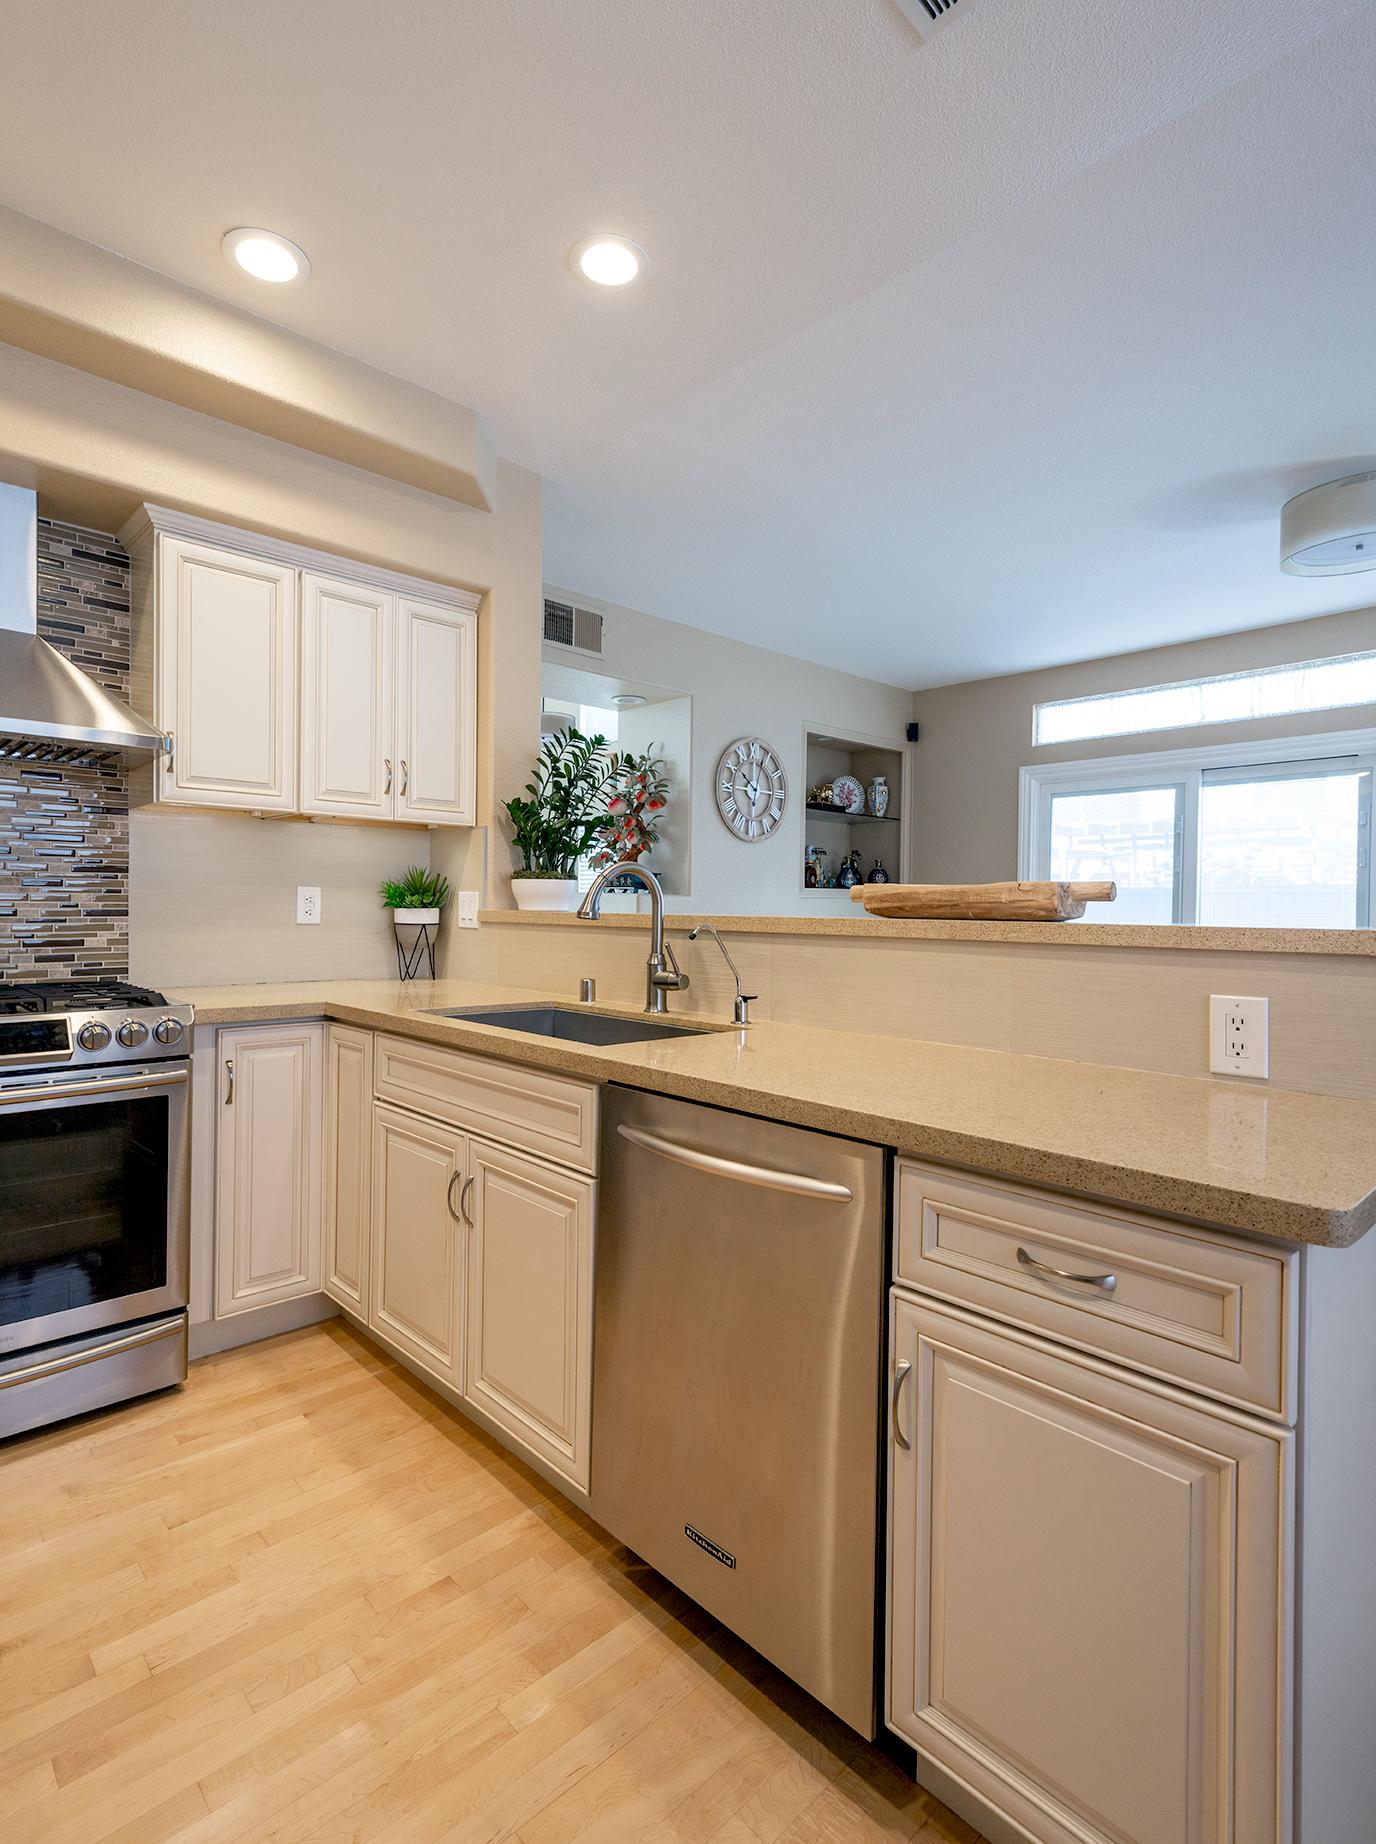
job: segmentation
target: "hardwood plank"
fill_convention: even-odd
[[[336,1320],[204,1361],[183,1390],[0,1445],[0,1556],[0,1788],[6,1844],[575,1844],[780,1844],[981,1843],[903,1774],[344,1323]]]

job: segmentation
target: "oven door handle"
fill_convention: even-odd
[[[85,1348],[0,1373],[0,1389],[32,1382],[182,1334],[184,1321],[178,1316],[109,1340],[95,1343]]]
[[[99,1080],[56,1083],[43,1087],[0,1090],[0,1106],[9,1106],[35,1102],[64,1101],[72,1098],[108,1096],[132,1093],[146,1093],[185,1085],[188,1079],[185,1069],[156,1076],[133,1076]]]

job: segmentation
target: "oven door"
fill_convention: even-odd
[[[188,1067],[181,1059],[142,1069],[17,1073],[0,1078],[0,1354],[16,1351],[187,1306],[189,1258]]]

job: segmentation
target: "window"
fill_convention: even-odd
[[[1352,928],[1372,925],[1373,877],[1370,848],[1376,730],[1264,745],[1236,745],[1030,767],[1022,770],[1019,876],[1117,883],[1119,895],[1111,908],[1096,908],[1089,919],[1119,923],[1176,922],[1245,927]]]
[[[1376,652],[1372,652],[1043,704],[1034,706],[1033,744],[1040,745],[1244,720],[1376,702]]]

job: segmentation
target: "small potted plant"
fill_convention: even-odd
[[[597,848],[590,861],[598,871],[618,861],[637,859],[661,840],[656,818],[667,805],[668,789],[667,769],[664,760],[650,752],[640,755],[625,751],[612,756],[612,785]]]
[[[448,900],[450,892],[447,878],[418,865],[408,869],[400,879],[387,879],[380,887],[383,904],[392,914],[394,926],[437,926],[441,911]]]
[[[577,864],[593,846],[607,821],[608,805],[614,786],[614,759],[602,735],[586,736],[574,728],[545,738],[523,796],[516,796],[504,803],[522,865],[511,874],[518,909],[562,910],[577,907]]]

